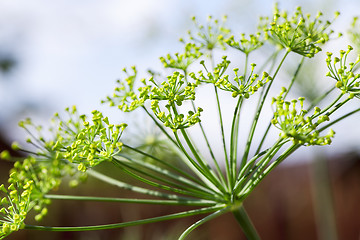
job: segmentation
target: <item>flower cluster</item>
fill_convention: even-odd
[[[278,98],[273,98],[273,103],[275,106],[274,118],[272,119],[271,123],[281,131],[280,136],[285,139],[286,138],[290,138],[294,144],[299,144],[307,146],[312,145],[327,145],[331,143],[331,139],[335,134],[333,130],[330,130],[328,134],[323,136],[318,135],[321,134],[317,130],[317,126],[322,123],[330,120],[327,114],[319,115],[321,109],[316,106],[313,115],[307,116],[305,115],[309,112],[303,108],[303,103],[305,98],[301,97],[297,100],[295,99],[291,101],[285,101],[283,95],[287,91],[284,87],[282,91]],[[298,102],[300,105],[300,110],[297,109]]]
[[[328,76],[336,81],[336,87],[341,90],[336,98],[327,105],[326,100],[332,96],[332,91],[338,91],[335,87],[319,96],[311,105],[319,104],[325,108],[304,109],[304,97],[288,101],[286,97],[299,75],[306,57],[312,57],[321,50],[320,45],[328,41],[332,32],[329,28],[331,22],[323,20],[320,12],[315,18],[303,14],[300,7],[291,16],[275,7],[274,16],[270,18],[261,18],[259,33],[234,37],[224,25],[225,20],[219,21],[209,17],[206,25],[199,25],[193,17],[197,33],[189,33],[190,41],[179,40],[185,45],[182,52],[167,55],[159,58],[165,68],[165,75],[149,71],[150,76],[139,80],[137,68],[123,69],[126,77],[118,82],[113,95],[104,100],[124,112],[130,112],[139,108],[147,113],[156,128],[148,128],[154,135],[140,137],[139,142],[133,134],[130,143],[122,143],[127,123],[111,124],[108,118],[95,109],[90,116],[80,115],[75,107],[66,109],[67,118],[56,114],[52,120],[52,126],[46,131],[28,119],[19,123],[31,136],[26,140],[31,146],[27,150],[15,142],[12,146],[14,150],[23,151],[29,155],[21,160],[12,159],[8,151],[1,152],[0,158],[14,160],[14,166],[10,171],[9,186],[0,185],[0,240],[20,228],[59,231],[96,230],[155,222],[205,213],[210,214],[185,230],[179,239],[183,239],[194,229],[211,219],[227,212],[233,212],[248,239],[259,239],[243,208],[243,202],[268,173],[301,146],[331,144],[335,132],[331,130],[326,134],[325,129],[360,110],[360,107],[331,121],[329,117],[354,97],[360,97],[360,74],[354,73],[360,61],[360,57],[354,62],[346,63],[352,47],[340,52],[340,56],[333,58],[331,53],[327,54]],[[41,220],[47,213],[50,199],[92,200],[125,203],[182,205],[195,207],[176,213],[157,217],[112,224],[81,227],[52,227],[28,225],[24,223],[29,212],[35,210],[35,220]],[[87,174],[112,185],[144,195],[142,199],[92,197],[88,196],[65,196],[48,194],[58,189],[65,177],[70,177],[70,186],[76,186],[87,179]],[[219,130],[223,157],[218,157],[200,119],[203,109],[197,106],[198,101],[196,91],[203,85],[212,88],[216,103],[208,106],[217,110],[219,127],[209,131]],[[288,88],[283,88],[279,96],[272,98],[274,114],[264,134],[258,136],[260,123],[271,93],[277,86],[273,81],[284,73],[287,56],[291,51],[302,55]],[[249,62],[249,54],[258,49],[267,42],[279,46],[259,67],[254,63]],[[139,182],[126,179],[119,180],[90,169],[109,160],[121,173],[125,173]],[[225,50],[229,47],[244,53],[243,66],[229,70],[231,62],[227,56],[217,59],[219,47]],[[279,130],[280,134],[271,145],[267,138],[272,126]],[[235,99],[236,105],[223,102],[219,91],[224,91]],[[231,124],[223,118],[225,103],[231,107]],[[197,125],[202,132],[193,139],[187,128]],[[257,105],[251,110],[247,102],[258,95]],[[252,122],[242,125],[249,112],[253,115]],[[207,148],[204,155],[196,142],[205,143]],[[192,72],[194,62],[202,69],[196,73]],[[278,58],[280,51],[284,51],[283,59]],[[248,136],[241,136],[244,129]],[[355,18],[353,28],[357,26]]]
[[[224,56],[222,62],[215,67],[213,72],[209,72],[206,67],[203,61],[201,63],[204,67],[207,73],[205,74],[201,71],[199,71],[199,76],[196,76],[195,73],[191,73],[189,76],[199,83],[209,83],[213,84],[218,88],[225,91],[231,92],[233,97],[242,96],[248,98],[253,94],[266,83],[272,79],[265,71],[263,74],[261,79],[258,79],[259,75],[254,73],[254,70],[257,64],[251,64],[251,71],[249,76],[239,75],[239,69],[235,67],[234,72],[235,76],[232,83],[229,79],[229,75],[224,75],[230,63],[230,61]]]
[[[190,37],[190,40],[194,41],[195,44],[200,44],[201,49],[202,48],[210,51],[218,47],[223,47],[221,48],[225,49],[225,40],[228,36],[230,34],[230,30],[224,26],[225,21],[226,23],[227,18],[228,17],[224,16],[221,22],[217,19],[213,19],[210,15],[208,18],[208,22],[206,26],[200,25],[202,24],[197,23],[196,19],[194,16],[192,19],[197,29],[197,33],[195,37],[190,31],[188,33]]]
[[[18,183],[25,182],[32,182],[32,186],[31,199],[34,204],[34,210],[39,213],[35,216],[35,220],[39,221],[46,215],[47,211],[46,205],[50,204],[50,200],[42,197],[52,190],[58,188],[61,182],[64,172],[74,172],[69,168],[63,169],[67,167],[61,165],[61,163],[57,160],[50,161],[46,161],[36,160],[32,155],[21,161],[15,162],[14,166],[10,172],[10,177],[11,181]]]
[[[163,81],[161,84],[157,84],[151,77],[150,81],[155,85],[149,90],[148,95],[140,96],[145,99],[156,100],[167,100],[170,104],[175,103],[179,106],[181,106],[183,101],[188,100],[195,100],[195,89],[198,85],[194,83],[185,83],[185,76],[176,71],[172,75],[168,76],[166,81]],[[147,91],[143,88],[139,88],[139,90],[144,92]],[[149,89],[148,84],[145,88]]]
[[[20,162],[16,162],[12,171],[17,172],[17,175],[22,178],[37,178],[42,183],[47,184],[51,183],[50,186],[46,187],[42,185],[38,187],[45,193],[49,190],[58,187],[63,177],[69,175],[80,179],[85,178],[80,174],[78,174],[76,167],[63,157],[66,152],[67,146],[71,146],[76,141],[76,135],[80,132],[83,127],[80,120],[86,116],[79,116],[75,105],[71,108],[66,108],[69,118],[66,120],[61,119],[60,115],[56,113],[51,121],[53,125],[46,131],[44,131],[42,126],[36,125],[29,119],[19,122],[19,126],[25,129],[29,134],[30,137],[25,140],[36,149],[24,149],[16,144],[13,145],[14,150],[22,150],[31,154],[29,157]],[[25,175],[34,173],[36,175]],[[35,181],[35,186],[39,182]]]
[[[124,67],[123,72],[127,74],[127,77],[123,80],[118,80],[117,82],[119,86],[115,88],[114,92],[112,97],[108,96],[106,100],[103,100],[102,103],[106,102],[110,102],[110,106],[117,106],[120,110],[124,112],[128,112],[132,111],[141,106],[143,106],[144,102],[145,99],[140,99],[136,93],[135,85],[137,77],[137,71],[135,67],[131,67],[133,73],[129,73]],[[140,93],[141,97],[142,93]]]
[[[23,227],[23,223],[28,213],[32,207],[31,197],[34,181],[27,181],[26,183],[18,182],[10,176],[9,182],[10,184],[6,189],[4,184],[0,185],[0,190],[5,196],[1,198],[0,209],[0,239],[4,238],[13,232],[17,231]]]
[[[359,55],[355,62],[351,62],[347,64],[347,60],[348,54],[354,49],[349,45],[347,51],[341,50],[340,53],[340,57],[336,57],[332,58],[332,53],[327,53],[328,58],[326,60],[329,71],[326,75],[336,80],[336,87],[341,90],[343,94],[348,93],[350,98],[352,98],[355,96],[359,98],[360,96],[360,74],[354,74],[355,68],[360,61],[360,57]]]
[[[237,42],[232,34],[232,36],[231,36],[227,39],[225,41],[229,46],[242,52],[247,55],[251,52],[257,49],[263,45],[264,43],[265,42],[261,39],[261,35],[259,31],[258,33],[254,34],[250,34],[248,40],[245,36],[245,34],[242,34],[240,39]]]
[[[51,127],[49,133],[54,137],[47,141],[43,133],[41,126],[35,126],[29,118],[18,124],[27,131],[31,137],[27,139],[27,142],[33,145],[37,151],[25,150],[16,143],[12,144],[13,150],[22,150],[31,154],[28,157],[20,161],[16,161],[10,172],[10,177],[8,181],[12,184],[7,189],[1,184],[0,189],[8,196],[1,199],[1,228],[0,237],[6,236],[12,232],[20,229],[28,212],[32,209],[38,212],[35,217],[37,221],[41,220],[47,213],[46,205],[50,204],[50,200],[43,197],[49,192],[59,187],[64,176],[73,176],[74,178],[70,183],[71,186],[76,186],[78,182],[86,180],[86,174],[82,173],[88,168],[96,165],[105,160],[109,160],[121,151],[122,145],[120,138],[127,124],[113,125],[109,123],[108,118],[104,117],[99,111],[93,111],[92,123],[86,122],[86,115],[79,116],[75,107],[66,109],[69,115],[69,120],[62,120],[57,113],[53,119],[53,123],[58,127]],[[2,152],[1,157],[9,158],[8,152]],[[77,169],[73,163],[78,163]]]
[[[92,111],[92,123],[88,123],[86,115],[79,115],[75,106],[65,109],[69,115],[68,120],[63,120],[57,113],[52,120],[55,127],[50,127],[49,132],[54,136],[47,141],[43,135],[41,126],[36,126],[28,119],[19,123],[19,125],[28,131],[34,137],[28,139],[27,142],[32,144],[39,149],[35,154],[37,159],[43,159],[38,162],[48,169],[48,174],[61,179],[65,174],[74,175],[74,165],[71,163],[77,163],[79,170],[84,171],[88,167],[94,166],[116,154],[121,150],[122,143],[119,140],[126,124],[114,125],[110,124],[107,117],[103,117],[102,113],[96,110]],[[28,169],[35,160],[31,158],[23,162],[23,168]],[[31,126],[39,131],[36,137],[30,128]]]
[[[160,57],[160,60],[165,68],[171,68],[181,70],[186,72],[188,67],[196,60],[200,57],[202,56],[202,51],[201,53],[200,48],[196,46],[197,45],[190,43],[186,43],[185,46],[184,53],[175,53],[174,56],[173,56],[169,54],[165,57]]]
[[[151,108],[153,111],[156,117],[163,123],[165,127],[170,127],[174,132],[175,130],[187,128],[196,124],[200,122],[200,114],[203,110],[199,107],[196,112],[190,111],[187,112],[189,113],[185,116],[184,114],[179,114],[176,109],[173,105],[166,105],[165,108],[167,109],[167,113],[159,107],[159,103],[156,99],[151,102]]]
[[[200,122],[200,114],[203,110],[199,107],[196,112],[188,111],[187,117],[183,114],[177,112],[176,106],[181,106],[185,100],[195,100],[195,90],[198,85],[195,83],[185,83],[184,76],[178,72],[174,72],[173,75],[169,76],[168,79],[159,85],[154,82],[155,86],[151,90],[149,94],[149,99],[153,101],[151,101],[151,108],[155,115],[165,126],[170,128],[173,130],[186,128]],[[158,102],[166,100],[167,102],[165,107],[167,114]]]
[[[122,134],[127,125],[123,124],[116,125],[110,124],[107,117],[104,118],[101,112],[96,110],[92,112],[92,124],[87,121],[85,116],[83,114],[81,117],[83,121],[83,126],[79,131],[74,134],[74,138],[71,144],[62,138],[60,137],[53,147],[53,149],[58,151],[64,158],[73,163],[78,163],[78,170],[85,172],[87,168],[90,168],[106,160],[110,161],[114,155],[116,155],[122,150],[122,143],[120,140]]]
[[[202,109],[198,108],[196,112],[189,110],[187,116],[176,111],[176,106],[181,106],[185,100],[195,100],[195,90],[198,85],[197,83],[191,83],[185,80],[185,76],[177,72],[173,72],[164,82],[158,83],[152,76],[147,80],[143,78],[141,81],[143,85],[137,89],[139,94],[135,93],[133,89],[134,82],[134,78],[131,79],[128,84],[129,88],[115,88],[116,93],[111,97],[107,98],[111,106],[115,106],[115,102],[119,102],[119,109],[125,112],[131,111],[135,109],[140,105],[144,105],[147,100],[151,100],[151,109],[159,120],[164,123],[165,126],[170,128],[173,130],[185,128],[189,127],[199,122],[200,122],[199,116]],[[166,101],[165,107],[159,102]],[[122,82],[121,84],[126,84]]]
[[[329,41],[329,36],[334,32],[328,29],[332,22],[321,20],[322,13],[320,11],[313,20],[310,14],[304,16],[300,7],[297,8],[292,17],[289,17],[287,11],[280,12],[276,5],[275,7],[273,20],[270,24],[270,28],[264,29],[267,38],[271,38],[272,41],[286,49],[288,52],[292,51],[306,57],[312,57],[322,49],[318,45]],[[336,17],[340,14],[336,11],[335,16]]]

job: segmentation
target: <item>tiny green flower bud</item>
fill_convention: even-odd
[[[16,151],[20,150],[20,146],[19,143],[15,142],[13,142],[11,146],[12,149]]]
[[[1,152],[0,157],[2,159],[6,160],[10,160],[11,158],[11,156],[8,150],[5,150]]]

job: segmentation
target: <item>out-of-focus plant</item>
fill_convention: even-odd
[[[333,32],[330,28],[332,22],[323,20],[321,12],[314,17],[303,14],[301,8],[297,8],[293,14],[275,8],[272,18],[262,17],[256,34],[235,36],[225,25],[226,17],[221,21],[209,17],[207,24],[202,26],[193,18],[197,30],[189,33],[189,37],[180,39],[185,48],[182,53],[170,54],[160,59],[169,74],[164,76],[152,73],[150,77],[139,79],[136,67],[124,70],[127,78],[118,82],[113,94],[104,101],[124,112],[143,110],[161,133],[162,140],[156,141],[152,138],[138,144],[125,141],[127,124],[122,123],[114,124],[99,111],[93,111],[91,117],[80,115],[75,107],[66,109],[68,117],[63,118],[56,114],[52,126],[47,133],[28,119],[19,123],[30,135],[26,142],[34,146],[31,151],[15,143],[12,148],[30,153],[26,159],[17,159],[11,172],[8,187],[0,185],[4,196],[1,201],[0,232],[2,238],[19,229],[58,231],[86,231],[126,227],[197,215],[206,215],[182,232],[178,239],[184,239],[190,232],[208,221],[225,213],[232,212],[248,239],[260,239],[242,204],[262,180],[278,165],[301,146],[330,145],[335,133],[329,127],[360,110],[356,108],[334,119],[333,114],[350,101],[359,101],[359,75],[354,72],[359,61],[349,62],[348,55],[352,50],[350,46],[339,54],[328,53],[326,61],[328,67],[329,89],[324,89],[323,94],[307,107],[302,96],[289,100],[287,96],[304,62],[321,51],[321,46],[330,40]],[[167,215],[127,222],[93,226],[61,227],[36,226],[26,224],[26,216],[32,210],[37,211],[36,220],[40,220],[48,213],[47,206],[52,199],[149,204],[193,206],[193,209]],[[90,176],[115,186],[148,196],[142,199],[55,195],[49,193],[59,187],[64,176],[71,176],[70,185],[76,186]],[[201,113],[214,108],[219,122],[219,136],[223,151],[223,158],[216,157],[212,144],[204,128]],[[286,86],[278,90],[279,96],[269,96],[269,92],[287,60],[289,54],[299,54],[298,68]],[[99,173],[94,167],[105,162],[111,162],[120,174],[127,174],[142,183],[142,187],[109,177],[105,172]],[[228,133],[224,125],[224,112],[219,92],[232,96],[235,104],[232,114],[233,119]],[[269,123],[269,128],[278,129],[279,135],[272,140],[272,144],[264,144],[268,130],[257,143],[254,137],[259,121]],[[264,64],[249,62],[249,56],[255,51],[260,51],[264,44],[275,45],[274,52]],[[247,136],[240,129],[241,118],[249,116],[243,110],[243,105],[249,102],[257,102]],[[228,56],[216,59],[213,52],[220,54],[224,49],[236,51],[245,59],[243,66],[233,66]],[[199,88],[208,88],[207,99],[212,92],[217,104],[199,107],[197,103]],[[272,101],[273,119],[267,119],[262,114],[267,98]],[[188,128],[200,127],[201,136],[191,137]],[[151,145],[160,142],[166,154],[158,154]],[[208,149],[202,150],[196,146],[198,138],[203,138]],[[326,99],[321,110],[317,105],[327,96],[334,96],[332,100]],[[239,138],[245,139],[245,146],[240,149]],[[190,67],[198,65],[199,72],[191,72]],[[0,155],[5,159],[11,159],[7,151]],[[173,164],[174,159],[183,163]],[[275,57],[282,53],[283,57],[279,59]],[[267,70],[259,73],[258,68]]]

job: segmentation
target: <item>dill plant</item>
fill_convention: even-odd
[[[165,76],[151,72],[149,77],[139,79],[136,67],[124,69],[125,79],[118,81],[114,93],[103,101],[123,112],[144,111],[164,137],[163,150],[170,154],[161,154],[148,148],[126,141],[126,128],[131,127],[123,123],[114,124],[100,112],[95,110],[88,116],[80,114],[75,107],[66,109],[67,117],[56,114],[47,133],[28,118],[18,124],[29,133],[28,143],[34,146],[36,150],[28,150],[15,142],[12,148],[29,153],[25,159],[13,159],[6,150],[0,154],[2,158],[15,161],[10,174],[8,187],[1,184],[0,239],[21,229],[56,231],[87,231],[125,227],[198,215],[204,216],[181,233],[178,239],[185,239],[190,232],[208,221],[231,211],[248,239],[261,239],[243,207],[243,203],[260,182],[278,165],[301,146],[329,145],[335,133],[330,127],[341,120],[359,111],[359,107],[335,119],[331,116],[344,105],[360,96],[360,75],[355,73],[360,59],[349,63],[348,54],[354,49],[350,46],[338,54],[327,53],[326,63],[328,67],[329,89],[306,107],[304,96],[293,100],[287,97],[304,62],[321,51],[321,46],[332,38],[331,21],[324,21],[321,12],[314,17],[303,14],[301,8],[297,8],[294,13],[279,10],[276,6],[272,17],[261,17],[257,34],[235,36],[226,26],[226,17],[220,21],[210,17],[205,25],[201,25],[193,18],[197,31],[187,33],[189,37],[180,39],[185,51],[164,56],[159,59],[170,74]],[[68,227],[35,226],[26,224],[26,217],[31,210],[37,212],[35,218],[38,222],[48,213],[47,206],[52,200],[97,201],[127,203],[193,206],[193,209],[163,216],[105,225]],[[112,185],[145,195],[142,199],[57,195],[51,194],[61,183],[65,176],[71,176],[70,186],[76,186],[90,176]],[[223,155],[221,159],[216,156],[201,121],[201,113],[213,107],[217,113]],[[278,90],[279,96],[270,97],[269,93],[290,53],[300,55],[297,69],[286,86]],[[104,162],[111,162],[121,174],[127,174],[150,188],[140,187],[111,177],[92,168]],[[220,91],[231,95],[235,103],[229,134],[225,131]],[[255,114],[247,135],[240,131],[240,119],[244,115],[243,106],[249,101],[256,102]],[[205,85],[209,86],[216,100],[216,106],[196,106],[197,90]],[[275,47],[264,64],[249,63],[249,56],[255,51],[260,51],[264,44]],[[219,59],[214,58],[214,52],[220,53],[225,50],[238,52],[244,59],[244,66],[233,65],[226,55]],[[199,149],[187,129],[196,127],[200,129],[208,150]],[[260,120],[268,123],[268,127],[259,142],[255,142],[254,135]],[[273,116],[270,120],[261,116],[267,99],[271,100]],[[264,142],[271,127],[279,132],[278,137],[272,140],[272,144],[265,146]],[[355,18],[350,32],[357,44],[359,34],[355,29],[357,22]],[[174,155],[186,168],[179,167],[168,160]],[[239,137],[245,138],[245,147],[239,152]],[[202,69],[197,72],[190,71],[190,65]],[[322,101],[323,109],[316,106]],[[330,92],[334,98],[329,100]]]

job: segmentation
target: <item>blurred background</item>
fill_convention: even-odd
[[[218,18],[228,14],[228,26],[236,33],[254,33],[259,16],[270,16],[274,1],[248,0],[199,1],[181,0],[167,1],[163,0],[103,1],[75,1],[13,0],[0,2],[0,151],[7,148],[14,141],[22,142],[26,135],[17,125],[19,120],[30,117],[36,122],[45,125],[54,113],[75,104],[81,113],[88,113],[94,109],[103,110],[115,122],[133,122],[127,116],[100,104],[100,100],[112,93],[116,80],[120,78],[122,68],[136,65],[141,73],[149,69],[162,69],[159,57],[179,51],[182,46],[177,40],[186,35],[187,30],[193,28],[190,16],[196,16],[200,23],[205,21],[208,14]],[[357,116],[345,121],[330,147],[303,149],[268,177],[245,203],[256,227],[264,239],[360,239],[360,181],[359,142],[360,130]],[[93,203],[78,205],[54,202],[44,223],[49,225],[110,223],[129,218],[160,215],[173,210],[162,207],[149,209],[145,207],[109,205],[100,207]],[[9,239],[171,239],[195,219],[166,223],[166,231],[159,224],[122,230],[86,233],[44,233],[25,231],[12,235]],[[341,15],[334,25],[335,30],[346,33],[353,17],[360,12],[360,2],[355,0],[340,1],[318,0],[306,1],[285,0],[279,2],[280,8],[292,12],[296,6],[301,5],[305,13],[316,14],[320,9],[331,20],[335,11],[340,11]],[[234,220],[229,216],[224,216],[198,229],[191,237],[195,239],[244,239]],[[307,74],[321,78],[326,73],[324,61],[318,62],[315,58]],[[328,47],[335,51],[346,48],[349,42],[346,36],[330,43]],[[72,192],[95,195],[100,183],[94,183],[97,187],[82,186]],[[10,163],[1,162],[1,182],[7,179]],[[305,94],[319,86],[314,83],[310,90],[298,85],[298,91]],[[86,222],[91,216],[95,216],[96,221]],[[82,212],[75,218],[74,212]],[[60,209],[73,209],[67,212]],[[128,194],[120,192],[117,196]],[[114,214],[114,208],[119,210]],[[310,78],[305,74],[303,78]]]

